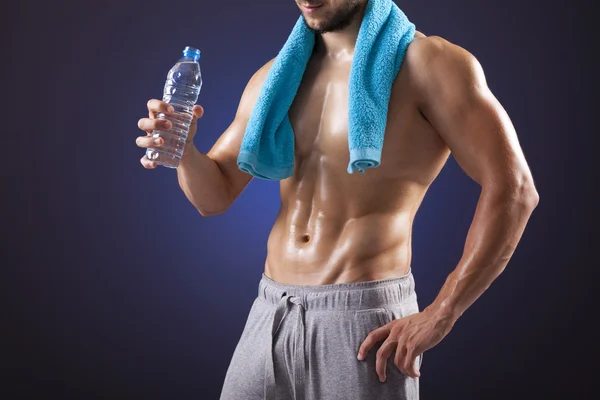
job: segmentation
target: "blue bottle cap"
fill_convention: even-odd
[[[187,46],[186,46],[183,51],[182,53],[184,57],[192,58],[194,61],[198,61],[200,59],[201,51],[193,47]]]

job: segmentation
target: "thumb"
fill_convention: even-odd
[[[202,106],[198,105],[195,105],[192,110],[193,112],[193,122],[197,119],[202,117],[203,113],[204,115],[204,110]]]
[[[202,117],[204,110],[200,105],[194,105],[192,109],[193,115],[192,119],[190,123],[190,128],[191,132],[195,132],[195,131],[197,124],[197,119]]]

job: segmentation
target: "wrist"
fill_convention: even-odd
[[[192,148],[195,147],[193,140],[188,140],[190,141],[186,141],[184,145],[184,151]]]
[[[192,153],[196,150],[197,150],[193,142],[194,141],[186,141],[184,145],[181,161],[182,162],[188,158],[189,158]]]
[[[435,318],[441,322],[446,323],[453,325],[459,318],[463,314],[458,311],[457,307],[453,306],[449,301],[445,300],[440,302],[435,302],[430,305],[424,310],[432,314]]]

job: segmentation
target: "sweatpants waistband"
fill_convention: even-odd
[[[380,280],[337,284],[319,285],[290,285],[277,282],[263,274],[259,283],[258,296],[261,300],[277,305],[283,296],[293,296],[305,310],[335,310],[346,311],[367,309],[401,304],[415,295],[415,283],[411,270],[403,276]]]

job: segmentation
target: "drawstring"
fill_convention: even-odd
[[[284,293],[277,304],[274,314],[272,327],[271,338],[265,364],[265,376],[264,399],[267,400],[275,399],[275,375],[273,353],[275,337],[289,311],[289,304],[297,306],[297,318],[295,330],[296,336],[293,358],[294,358],[294,382],[292,386],[294,400],[304,400],[305,378],[305,357],[304,350],[305,348],[304,309],[301,298]]]

